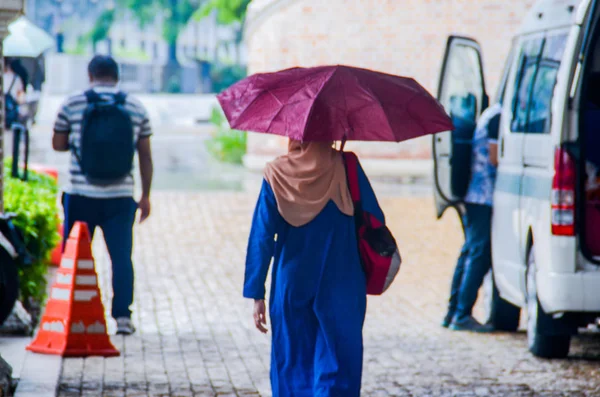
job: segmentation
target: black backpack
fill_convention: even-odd
[[[11,91],[15,83],[18,76],[15,75],[6,94],[4,98],[5,108],[5,128],[10,129],[14,123],[18,121],[19,117],[19,105],[17,101],[11,93]]]
[[[88,104],[84,112],[81,127],[80,148],[78,154],[76,149],[72,149],[79,163],[82,173],[91,184],[105,186],[119,183],[131,174],[135,152],[134,135],[133,125],[130,114],[125,110],[126,93],[120,92],[114,95],[114,101],[103,101],[99,94],[92,90],[87,90],[85,94]]]

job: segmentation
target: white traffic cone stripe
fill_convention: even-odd
[[[95,269],[94,268],[94,261],[92,260],[87,259],[83,260],[79,259],[81,260],[78,260],[78,266],[77,264],[78,269],[91,270]]]
[[[63,284],[71,284],[73,279],[72,274],[65,274],[58,272],[56,276],[56,283]]]
[[[80,322],[74,323],[71,326],[71,333],[77,334],[81,334],[85,333],[85,325],[82,321],[78,321]]]
[[[88,286],[96,286],[97,284],[97,280],[96,276],[92,275],[80,275],[76,276],[76,283],[77,285]]]
[[[70,297],[70,290],[61,288],[53,287],[52,290],[51,295],[51,299],[61,300],[66,301],[68,301]]]
[[[88,325],[87,332],[90,334],[104,334],[106,331],[106,329],[104,325],[97,321],[95,323],[89,326]]]
[[[65,328],[64,324],[60,321],[54,321],[52,322],[46,322],[42,324],[42,330],[50,332],[56,332],[63,333],[65,332]]]
[[[77,301],[91,301],[92,299],[93,298],[97,296],[97,291],[93,290],[76,290],[74,296],[74,300]]]
[[[70,258],[63,258],[61,261],[61,262],[60,266],[66,269],[73,269],[74,267],[74,260]]]

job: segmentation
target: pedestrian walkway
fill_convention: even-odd
[[[60,397],[89,396],[269,396],[269,338],[254,330],[252,320],[252,303],[241,298],[246,242],[255,195],[243,193],[158,193],[154,197],[152,218],[136,230],[135,260],[136,270],[136,294],[134,317],[139,332],[130,337],[112,336],[112,341],[123,355],[115,358],[64,359],[59,393]],[[597,364],[600,354],[599,338],[579,337],[573,345],[574,359],[566,361],[546,361],[535,359],[526,352],[524,334],[475,335],[454,333],[438,327],[444,311],[451,271],[462,240],[458,218],[449,212],[442,222],[435,221],[433,203],[429,198],[392,197],[381,200],[391,227],[398,238],[405,262],[396,282],[386,295],[369,299],[365,331],[365,364],[363,396],[569,396],[600,395],[600,371]],[[101,239],[97,239],[95,253],[107,314],[110,310],[108,259]]]

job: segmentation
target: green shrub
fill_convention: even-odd
[[[228,163],[241,164],[247,149],[247,133],[229,128],[228,122],[217,106],[212,111],[210,122],[216,127],[216,131],[211,139],[206,142],[208,150],[214,157],[220,161]]]
[[[247,77],[247,71],[246,67],[239,65],[229,65],[213,64],[210,74],[212,86],[214,92],[220,92],[246,77]]]
[[[14,213],[17,217],[12,221],[23,233],[27,249],[34,259],[32,266],[25,266],[20,269],[20,284],[21,300],[27,304],[32,301],[36,304],[42,303],[45,298],[47,267],[51,252],[59,241],[60,237],[57,231],[59,221],[57,217],[57,198],[58,188],[56,182],[50,177],[30,171],[28,182],[10,177],[10,161],[5,161],[4,209],[6,213]]]

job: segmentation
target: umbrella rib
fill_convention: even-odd
[[[342,90],[344,93],[343,97],[344,99],[344,112],[346,115],[346,121],[347,127],[349,130],[351,129],[349,116],[348,118],[349,113],[347,97],[345,87],[343,84],[341,84]],[[347,133],[345,131],[344,135],[346,140],[347,139],[348,139]],[[354,79],[358,82],[358,78],[357,77],[353,75]]]
[[[311,117],[318,97],[321,92],[325,89],[332,79],[333,75],[338,71],[337,67],[330,75],[328,79],[322,84],[319,90],[318,89],[314,99],[311,105],[306,119],[302,133],[302,136],[304,136],[306,132],[306,130],[308,126],[308,121]]]
[[[385,116],[385,119],[389,129],[393,137],[395,138],[395,135],[392,127],[390,123],[388,115],[380,100],[377,97],[370,88],[366,87],[365,86],[367,93],[368,91],[370,95],[373,100],[375,100],[381,109]]]
[[[268,131],[270,130],[273,123],[276,117],[283,111],[284,107],[285,106],[281,106],[276,113],[271,119],[267,128],[266,127],[266,131]],[[286,133],[287,135],[287,130]]]
[[[243,110],[241,110],[239,114],[238,119],[256,102],[261,95],[258,95],[252,99],[249,104],[245,106]],[[250,85],[251,84],[247,85],[243,94],[241,95],[244,96],[245,96],[250,89]],[[282,103],[270,92],[269,92],[277,101],[280,105]]]
[[[268,94],[274,98],[281,107],[280,108],[275,116],[275,117],[282,111],[284,106],[287,106],[299,103],[307,99],[298,100],[294,102],[289,103],[285,105],[280,101],[278,97],[274,95],[270,90]],[[262,95],[258,95],[240,112],[240,116],[244,114],[258,99]],[[295,95],[296,93],[300,91],[303,87],[301,87],[294,91],[292,95],[291,96]],[[269,130],[273,122],[273,118],[269,124],[268,128],[265,130],[267,131]],[[251,88],[247,86],[244,94],[245,96],[246,92]]]
[[[302,99],[299,99],[293,102],[287,102],[285,106],[293,105],[307,100],[306,98]],[[290,96],[291,97],[292,97],[304,88],[306,86],[302,86],[295,90]],[[284,104],[276,98],[278,97],[275,97],[282,106]],[[271,91],[270,94],[274,96]],[[315,96],[316,98],[316,93]],[[312,99],[314,98],[309,98]]]

